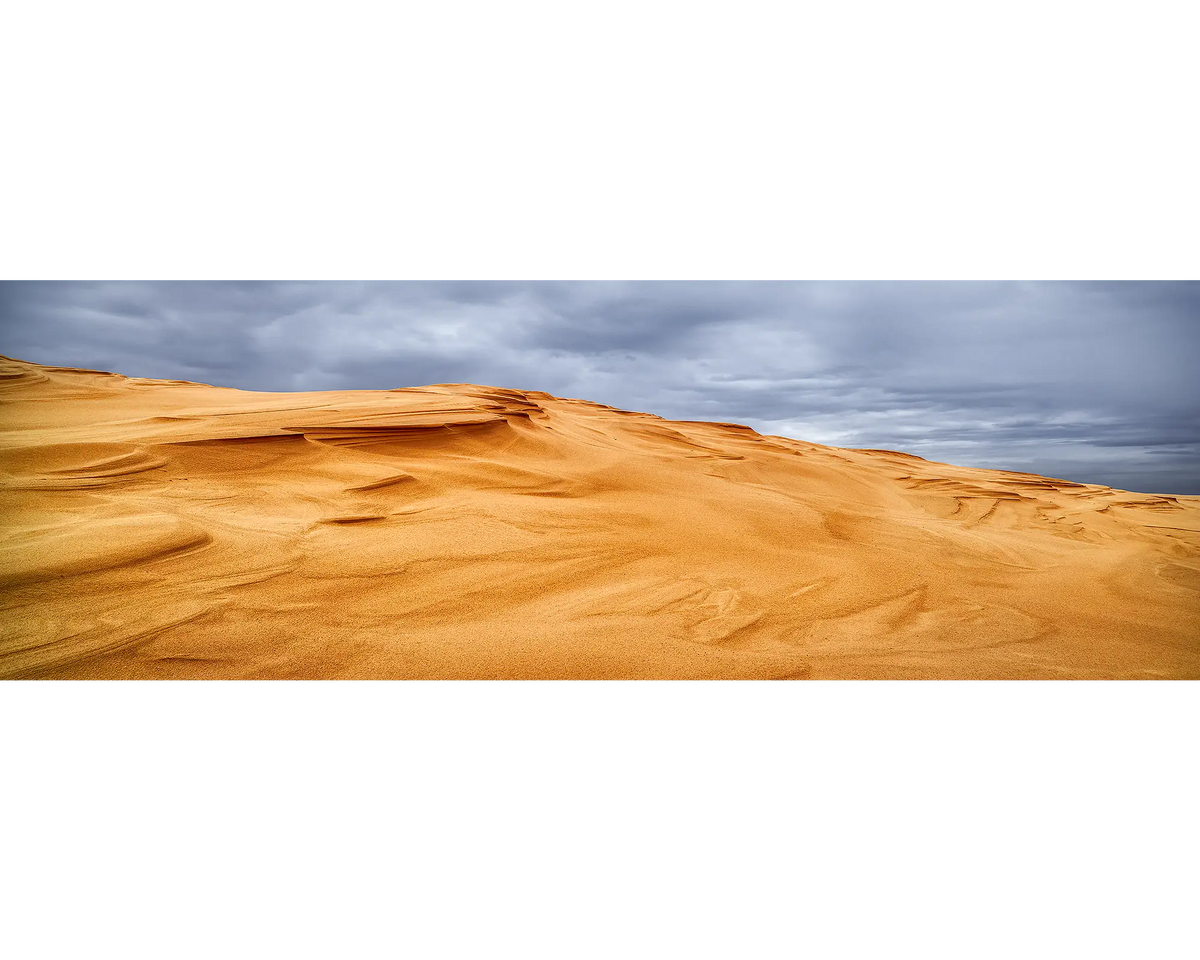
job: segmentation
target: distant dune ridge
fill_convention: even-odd
[[[948,466],[889,451],[837,449],[758,433],[734,424],[672,421],[536,392],[457,384],[393,390],[271,394],[1,360],[0,377],[0,677],[18,678],[1200,678],[1200,498],[1144,495],[1029,475]]]

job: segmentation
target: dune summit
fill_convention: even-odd
[[[0,364],[0,677],[42,678],[1200,678],[1200,497],[1153,496],[1023,474],[954,467],[888,451],[838,449],[762,434],[736,424],[672,421],[541,393],[459,384],[393,390],[270,394],[4,360]]]

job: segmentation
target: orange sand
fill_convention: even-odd
[[[886,451],[836,449],[757,433],[733,424],[672,421],[545,394],[469,385],[443,385],[400,390],[269,394],[3,361],[0,373],[0,676],[75,678],[1200,678],[1200,498],[1144,495],[1022,474],[954,467]]]

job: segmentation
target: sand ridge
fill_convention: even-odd
[[[538,392],[455,383],[384,391],[261,393],[3,360],[0,364],[0,677],[50,678],[1200,678],[1200,498],[1145,495],[1031,475],[954,467],[891,451],[837,449],[758,433],[737,424],[674,421]]]

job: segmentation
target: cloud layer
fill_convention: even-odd
[[[842,446],[889,448],[962,464],[1024,470],[1144,491],[1200,494],[1200,283],[450,283],[42,283],[0,282],[0,353],[42,363],[102,368],[135,376],[189,379],[252,390],[367,389],[461,381],[549,391],[675,418],[736,421],[759,430]]]

